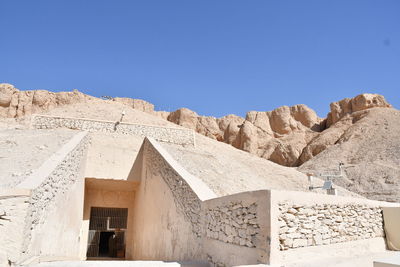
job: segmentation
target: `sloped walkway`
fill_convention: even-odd
[[[55,262],[43,262],[38,264],[30,265],[28,267],[206,267],[210,266],[206,263],[196,262],[174,262],[152,261],[57,261]]]

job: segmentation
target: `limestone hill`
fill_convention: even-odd
[[[317,155],[306,161],[299,169],[305,172],[336,168],[338,162],[344,162],[345,179],[338,179],[336,183],[341,185],[350,190],[369,198],[390,201],[400,202],[400,110],[381,108],[375,108],[356,112],[341,119],[329,128],[323,132],[309,144],[309,147],[315,147],[323,146],[328,147]],[[302,156],[306,156],[305,152]]]
[[[79,117],[117,121],[121,118],[121,111],[125,111],[124,121],[138,123],[167,126],[179,125],[193,130],[212,139],[226,143],[260,157],[285,166],[300,166],[299,170],[305,172],[311,171],[316,172],[336,168],[339,162],[345,163],[346,180],[337,182],[347,188],[370,198],[394,201],[399,199],[400,172],[399,167],[400,152],[399,123],[399,111],[390,107],[382,95],[364,94],[332,103],[330,112],[325,119],[319,118],[313,110],[304,105],[298,105],[290,107],[284,106],[268,112],[249,111],[245,118],[234,115],[229,115],[219,118],[200,116],[193,111],[183,108],[173,112],[155,111],[153,105],[143,100],[127,98],[109,98],[105,100],[85,95],[77,91],[54,93],[43,90],[20,91],[10,84],[0,84],[0,115],[5,126],[15,123],[9,118],[16,118],[20,123],[26,119],[28,124],[30,114],[39,113],[67,117]],[[275,172],[275,180],[263,180],[264,186],[277,189],[288,187],[297,190],[306,186],[305,176],[301,175],[300,181],[291,180],[294,176],[299,177],[299,173],[294,174],[293,169],[283,168],[263,160],[254,165],[245,162],[257,162],[258,158],[245,156],[242,160],[234,157],[243,153],[211,140],[198,137],[203,146],[208,148],[204,151],[197,151],[197,156],[188,156],[194,152],[188,149],[170,148],[170,153],[181,159],[181,163],[194,173],[216,183],[215,190],[222,194],[235,193],[235,189],[224,191],[224,183],[240,184],[243,180],[242,186],[254,189],[250,181],[256,180],[260,177],[267,177]],[[214,169],[225,167],[226,176],[241,177],[236,180],[222,182],[217,170],[213,173],[196,168],[195,161],[200,158],[210,166],[217,164]],[[224,153],[231,154],[230,159],[216,156],[219,151],[213,147],[220,147]],[[237,174],[235,168],[244,170]],[[232,162],[232,158],[238,161],[236,165]],[[280,179],[278,173],[285,173]],[[262,172],[270,174],[259,176]],[[263,168],[270,168],[268,172]]]

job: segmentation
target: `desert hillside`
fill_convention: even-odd
[[[229,144],[234,147],[285,166],[297,167],[304,172],[319,172],[330,169],[336,169],[340,161],[344,163],[345,178],[336,182],[346,188],[370,198],[393,201],[400,201],[400,172],[399,168],[400,152],[400,118],[399,111],[391,107],[382,95],[364,94],[330,103],[330,111],[326,118],[319,118],[314,111],[305,105],[283,106],[272,111],[249,111],[245,118],[234,115],[230,115],[220,118],[200,116],[187,108],[182,108],[173,112],[155,111],[152,104],[142,100],[127,98],[109,98],[105,100],[86,95],[77,91],[55,93],[43,90],[20,91],[10,84],[0,84],[0,116],[5,120],[15,119],[22,121],[35,113],[44,113],[57,116],[84,117],[116,121],[120,119],[121,110],[125,111],[124,121],[167,126],[176,124],[191,129],[210,138]]]
[[[329,145],[325,150],[316,156],[308,160],[305,158],[306,162],[299,167],[299,170],[306,172],[336,168],[339,162],[344,163],[344,179],[337,179],[336,183],[352,191],[373,199],[400,202],[400,110],[381,108],[375,108],[356,112],[342,119],[324,132],[309,145],[317,147],[322,142],[330,140]]]
[[[63,128],[51,129],[31,129],[29,119],[33,109],[40,113],[52,116],[84,118],[98,120],[117,121],[121,119],[121,112],[124,111],[123,122],[147,124],[178,128],[182,127],[157,116],[150,115],[147,110],[126,107],[134,103],[145,103],[127,99],[113,101],[94,98],[75,92],[72,96],[80,96],[79,101],[57,103],[57,94],[47,93],[52,104],[46,106],[38,107],[30,105],[27,109],[27,101],[24,101],[24,116],[13,118],[4,118],[0,120],[0,137],[1,135],[0,147],[4,153],[0,155],[4,160],[0,162],[0,168],[4,173],[0,183],[0,188],[10,188],[14,187],[25,179],[73,136],[76,132],[72,130]],[[228,144],[205,137],[200,134],[196,134],[196,147],[164,143],[161,144],[171,155],[178,162],[191,173],[205,182],[216,195],[221,196],[252,190],[270,189],[283,190],[308,191],[309,182],[306,175],[293,168],[282,166],[267,160],[237,149]],[[91,133],[91,144],[88,150],[88,163],[85,170],[89,177],[111,177],[125,180],[144,139],[139,136],[128,136],[117,133]],[[339,194],[345,196],[360,196],[339,187]],[[317,180],[317,184],[322,186],[322,180]],[[36,91],[29,94],[35,96]],[[20,109],[17,104],[16,109]]]

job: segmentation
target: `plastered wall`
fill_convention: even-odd
[[[400,230],[399,232],[400,226],[400,207],[385,207],[384,209],[383,207],[383,212],[385,224],[385,231],[387,239],[387,244],[389,249],[393,250],[400,251]]]
[[[132,254],[135,260],[162,260],[166,261],[173,260],[204,260],[201,247],[201,201],[173,167],[163,158],[150,142],[145,141],[140,154],[144,156],[140,161],[143,167],[137,169],[141,171],[141,178],[140,185],[136,193],[134,209],[133,232],[132,238],[134,246]]]
[[[20,252],[22,247],[22,243],[24,238],[24,224],[29,203],[30,194],[30,190],[9,190],[6,192],[0,192],[0,235],[1,239],[0,246],[0,266],[8,266],[9,263],[17,262],[20,256]]]
[[[208,195],[203,193],[204,187],[188,174],[177,171],[180,167],[170,157],[160,145],[145,139],[128,179],[139,183],[134,206],[133,237],[134,242],[133,253],[134,259],[172,260],[206,260],[215,266],[229,266],[251,264],[278,264],[299,257],[298,249],[305,249],[300,254],[315,257],[328,250],[325,245],[334,246],[341,242],[349,253],[355,254],[367,251],[376,252],[385,250],[383,234],[381,207],[393,205],[389,203],[355,198],[332,196],[313,193],[269,190],[253,191],[218,198],[212,193]],[[286,243],[288,238],[292,238],[292,242]]]
[[[90,133],[91,143],[88,150],[87,163],[85,170],[85,177],[107,179],[109,178],[126,180],[134,162],[140,147],[143,141],[143,137],[130,136],[119,134],[95,133]]]
[[[8,207],[5,215],[11,214],[7,226],[18,225],[9,234],[14,238],[13,233],[15,233],[15,245],[10,245],[11,248],[15,248],[14,253],[6,255],[12,263],[19,263],[36,258],[59,259],[78,259],[80,237],[81,221],[83,210],[83,179],[86,150],[89,141],[86,134],[82,132],[77,134],[29,177],[18,185],[15,190],[30,192],[23,196],[18,196],[3,198]]]

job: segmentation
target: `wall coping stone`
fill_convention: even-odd
[[[16,188],[21,189],[34,189],[38,187],[58,166],[70,152],[78,146],[82,140],[89,132],[79,132],[70,139],[68,143],[65,144],[56,152],[41,165],[38,169],[34,170],[32,174],[23,181],[16,186]]]
[[[35,117],[55,118],[58,119],[69,119],[82,120],[96,122],[112,123],[116,123],[118,121],[114,121],[95,119],[86,118],[76,117],[60,116],[56,116],[40,114],[34,114],[32,117],[31,123],[32,122],[33,122]],[[152,127],[161,128],[165,128],[178,130],[182,130],[187,131],[194,132],[194,131],[190,129],[177,127],[167,126],[156,125],[141,123],[121,122],[118,124],[129,125],[148,126]]]
[[[29,189],[12,188],[10,189],[6,188],[8,189],[4,189],[0,190],[0,199],[17,197],[30,196],[31,194],[31,190]]]
[[[349,196],[339,196],[329,195],[312,192],[293,191],[279,190],[271,190],[271,197],[273,201],[282,202],[287,202],[292,204],[303,205],[331,204],[333,205],[346,204],[359,204],[368,205],[372,207],[396,207],[400,206],[400,203],[387,202],[383,201],[373,200],[368,199],[359,197],[360,198]]]
[[[177,162],[161,145],[152,138],[146,137],[144,142],[148,141],[158,152],[170,166],[170,167],[174,169],[182,179],[184,179],[201,201],[204,201],[210,199],[217,198],[217,196],[202,180],[195,176],[190,173]]]

